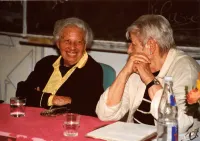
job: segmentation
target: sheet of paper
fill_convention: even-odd
[[[129,123],[123,122],[115,122],[115,123],[108,125],[104,127],[100,128],[88,133],[86,136],[90,137],[97,138],[110,141],[143,141],[146,139],[156,135],[156,128],[155,126],[140,124]]]

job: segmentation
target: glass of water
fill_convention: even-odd
[[[25,116],[25,112],[26,98],[22,97],[11,97],[10,100],[10,115],[14,117],[21,117]]]
[[[66,118],[63,125],[64,129],[64,136],[73,136],[71,137],[75,136],[78,136],[78,129],[80,125],[80,115],[78,114],[72,113],[68,113],[64,116],[66,116]]]

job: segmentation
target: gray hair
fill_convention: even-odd
[[[166,18],[161,15],[144,15],[142,16],[141,16],[132,24],[127,28],[126,37],[128,40],[130,35],[130,33],[134,30],[138,31],[140,39],[143,45],[145,45],[150,38],[153,38],[158,44],[160,48],[161,53],[168,51],[171,48],[176,48],[175,42],[173,36],[173,31],[169,22]]]
[[[82,29],[85,33],[85,38],[84,38],[86,43],[86,47],[91,47],[93,40],[93,33],[91,29],[87,23],[80,19],[73,17],[71,18],[63,19],[56,21],[55,26],[54,24],[54,29],[53,33],[54,39],[55,41],[59,40],[60,36],[61,31],[62,33],[63,28],[64,28],[69,25],[74,25]]]

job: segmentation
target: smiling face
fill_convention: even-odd
[[[85,32],[80,28],[74,25],[64,27],[60,34],[60,38],[57,42],[57,45],[64,60],[64,65],[68,67],[73,65],[77,63],[81,58],[83,55],[86,48],[85,39]]]

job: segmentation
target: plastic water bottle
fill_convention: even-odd
[[[157,131],[157,141],[178,141],[178,129],[177,112],[177,107],[175,97],[172,88],[172,77],[165,77],[164,80],[165,81],[164,86],[163,93],[160,102],[158,110],[158,114]]]

